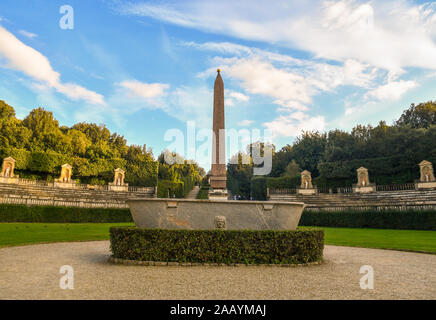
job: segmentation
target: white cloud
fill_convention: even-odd
[[[374,89],[368,92],[368,96],[374,97],[379,100],[397,100],[401,98],[406,92],[414,88],[418,85],[417,82],[413,81],[399,80],[401,81],[395,81],[389,82]]]
[[[244,94],[239,92],[233,91],[231,91],[231,90],[227,92],[227,96],[228,96],[236,100],[243,102],[248,102],[250,97]]]
[[[233,100],[231,99],[226,98],[224,102],[225,102],[225,106],[227,106],[231,107],[235,106],[235,104]]]
[[[37,34],[32,33],[25,30],[22,30],[18,31],[20,34],[28,38],[32,38],[30,39],[37,37]]]
[[[136,80],[128,80],[117,84],[118,88],[113,95],[108,98],[108,103],[114,111],[117,117],[121,118],[124,116],[133,114],[142,109],[149,109],[160,110],[172,117],[181,121],[195,121],[198,128],[211,127],[211,118],[213,107],[213,91],[203,86],[197,87],[183,86],[170,90],[168,84],[155,83],[149,84],[140,82]]]
[[[237,123],[240,126],[249,126],[255,122],[252,120],[243,120]]]
[[[128,89],[130,94],[135,96],[150,99],[148,98],[153,98],[164,95],[166,90],[169,88],[169,84],[155,83],[149,83],[151,84],[141,82],[136,80],[126,80],[118,84],[118,85],[124,88]]]
[[[263,124],[266,128],[272,131],[274,137],[295,137],[299,135],[304,131],[323,131],[325,128],[325,120],[323,116],[316,116],[312,117],[304,113],[300,112],[294,112],[287,115],[281,115],[277,118],[272,121]]]
[[[296,0],[292,1],[276,0],[272,6],[270,0],[259,0],[253,5],[252,1],[236,1],[232,0],[212,1],[190,0],[192,1],[168,1],[164,3],[154,4],[137,3],[121,4],[118,10],[125,14],[149,17],[169,23],[197,29],[203,31],[229,35],[245,39],[268,42],[308,51],[319,57],[340,61],[355,60],[375,67],[400,73],[407,67],[415,67],[436,69],[436,44],[434,40],[436,33],[436,5],[429,3],[420,6],[411,0],[363,1],[353,0],[331,1],[320,0],[307,2]]]
[[[342,64],[330,64],[326,62],[320,62],[295,58],[291,56],[271,52],[259,49],[226,42],[219,43],[209,42],[202,44],[191,42],[182,44],[200,50],[211,50],[217,53],[221,53],[225,56],[215,57],[211,63],[215,66],[197,75],[201,77],[207,77],[215,74],[216,66],[220,67],[226,75],[238,81],[240,85],[247,93],[268,96],[274,99],[274,103],[286,109],[306,110],[312,102],[312,97],[324,91],[332,91],[338,87],[348,85],[369,88],[380,72],[375,68],[354,60],[347,60]],[[227,97],[232,92],[228,91]]]
[[[44,85],[55,89],[73,100],[84,100],[93,104],[104,104],[104,99],[102,95],[72,83],[62,83],[60,80],[60,74],[53,70],[48,59],[38,51],[25,44],[19,40],[12,34],[0,26],[0,56],[8,61],[2,67],[20,71],[37,81],[41,82],[40,85]]]
[[[240,58],[236,59],[216,59],[224,73],[230,77],[239,81],[242,88],[247,92],[251,94],[256,94],[268,96],[273,98],[275,103],[287,108],[302,109],[306,109],[305,105],[311,103],[311,89],[306,82],[303,76],[297,74],[291,71],[277,68],[269,62],[263,61],[257,58]]]

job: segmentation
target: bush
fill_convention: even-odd
[[[342,211],[310,211],[304,210],[299,225],[304,226],[344,227],[357,228],[373,228],[396,229],[431,230],[436,230],[436,210],[409,210],[405,211],[393,210],[385,210],[381,211],[371,210],[366,211],[349,209]]]
[[[111,249],[114,257],[123,259],[145,261],[212,263],[224,263],[228,264],[235,263],[258,264],[291,264],[315,262],[322,259],[324,243],[324,232],[320,230],[277,231],[225,230],[178,230],[142,229],[127,227],[111,227],[110,232]]]
[[[102,223],[125,222],[133,222],[129,209],[115,209],[93,208],[54,207],[52,206],[28,206],[22,205],[0,204],[0,222],[28,222],[51,223]]]

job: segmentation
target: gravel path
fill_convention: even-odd
[[[194,188],[187,194],[186,199],[196,199],[197,196],[199,192],[200,188],[199,186],[194,186]]]
[[[0,299],[436,299],[436,255],[413,253],[385,250],[330,246],[326,246],[324,255],[325,263],[317,266],[291,268],[277,267],[154,267],[115,265],[107,262],[110,253],[108,241],[60,243],[4,248],[0,249]],[[74,290],[63,290],[59,288],[60,273],[59,268],[63,265],[71,265],[74,269]],[[374,270],[374,290],[360,290],[359,281],[362,276],[359,272],[361,265],[371,265]]]

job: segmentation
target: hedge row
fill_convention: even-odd
[[[283,188],[287,188],[291,189],[299,186],[301,182],[301,176],[291,177],[284,176],[282,177],[270,177],[258,176],[251,179],[251,197],[253,197],[253,200],[258,200],[262,201],[266,200],[267,194],[267,188],[272,189]]]
[[[323,182],[325,186],[333,187],[342,186],[349,186],[357,181],[356,169],[363,166],[368,169],[371,182],[381,185],[390,184],[399,184],[412,182],[419,177],[419,168],[418,163],[424,160],[420,155],[409,159],[403,155],[390,157],[355,159],[346,161],[326,162],[317,164],[321,179],[319,185]],[[436,159],[430,154],[425,159],[435,164]]]
[[[92,208],[55,207],[51,206],[30,206],[20,205],[0,204],[0,222],[29,222],[52,223],[97,223],[133,222],[129,209],[114,209]]]
[[[436,210],[409,210],[405,211],[393,210],[387,210],[379,211],[373,210],[369,211],[355,210],[350,210],[333,212],[327,211],[309,211],[305,210],[302,215],[299,225],[304,226],[346,227],[353,228],[372,228],[395,229],[433,230],[436,230]]]
[[[230,230],[178,230],[142,229],[127,227],[111,227],[110,232],[111,249],[114,258],[142,261],[181,262],[202,263],[221,263],[230,264],[234,263],[257,264],[293,264],[314,262],[322,259],[324,244],[324,234],[322,230],[274,231],[256,231],[240,230],[236,231]]]
[[[157,197],[160,198],[169,198],[167,197],[174,198],[172,197],[179,198],[183,198],[184,196],[184,183],[182,182],[176,182],[168,180],[159,180],[158,182],[158,186]]]

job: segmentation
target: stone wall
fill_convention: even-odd
[[[436,209],[436,190],[401,190],[397,191],[386,191],[363,194],[350,193],[348,194],[321,194],[309,195],[277,193],[273,193],[269,194],[269,200],[274,201],[304,202],[306,205],[306,210],[325,210],[336,211],[345,210],[350,208],[362,210],[380,210],[393,209],[397,210],[420,209]]]
[[[134,198],[152,198],[155,194],[155,188],[132,188],[132,191],[125,192],[105,190],[94,190],[85,188],[79,189],[68,189],[58,188],[51,186],[38,185],[8,184],[0,183],[0,203],[33,205],[54,206],[61,206],[91,208],[128,208],[126,200]]]

